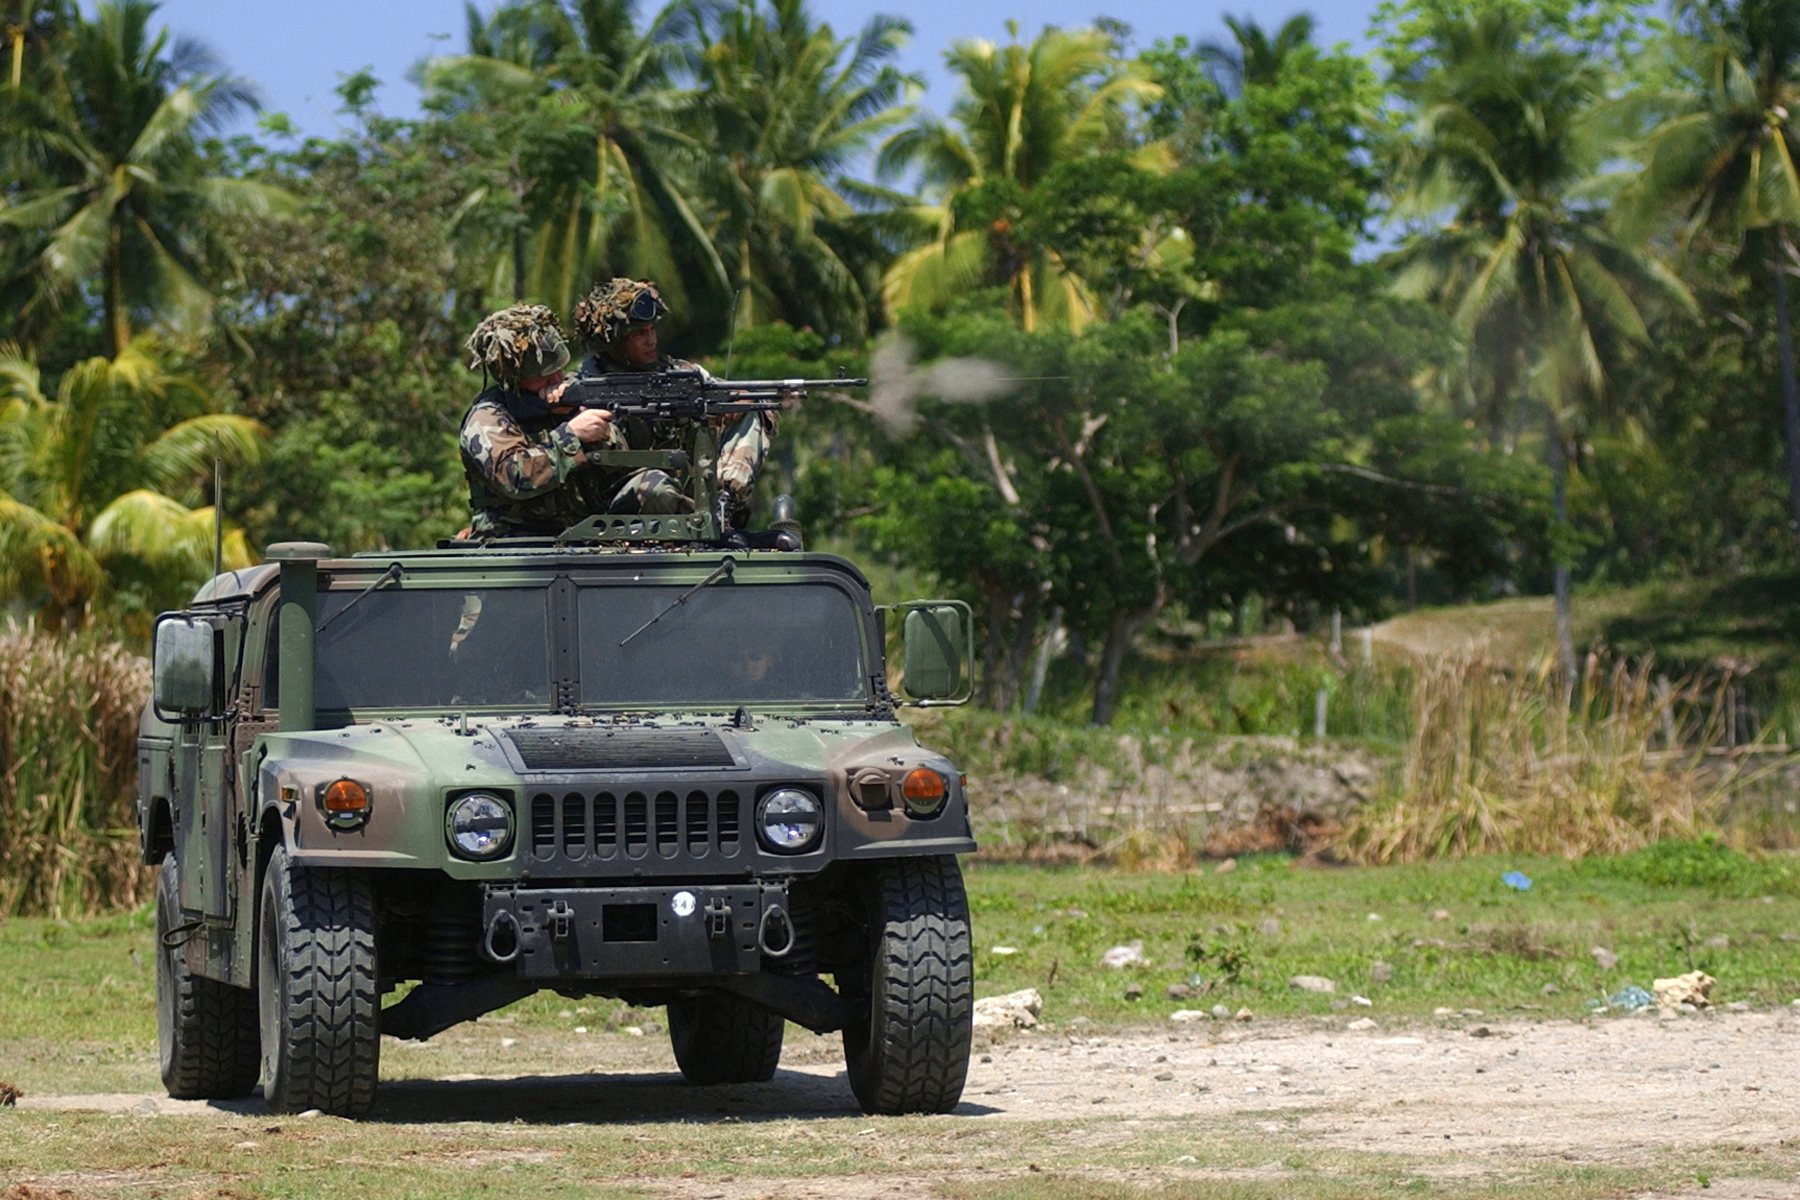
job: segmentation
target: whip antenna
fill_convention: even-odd
[[[215,440],[215,453],[213,487],[214,529],[213,549],[214,575],[222,574],[223,520],[222,470],[222,455]]]

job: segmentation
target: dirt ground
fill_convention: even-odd
[[[979,1035],[963,1104],[948,1120],[1003,1127],[1006,1142],[1027,1145],[1039,1131],[1087,1117],[1099,1150],[1173,1130],[1267,1140],[1277,1162],[1286,1148],[1397,1155],[1422,1177],[1501,1180],[1537,1164],[1640,1168],[1670,1164],[1669,1189],[1631,1193],[1640,1200],[1680,1196],[1800,1200],[1800,1090],[1792,1086],[1800,1051],[1800,1006],[1772,1012],[1606,1015],[1580,1022],[1500,1020],[1478,1015],[1351,1031],[1346,1018],[1325,1022],[1208,1021],[1121,1033],[1063,1027]],[[384,1081],[374,1118],[410,1123],[539,1121],[624,1123],[853,1115],[837,1043],[792,1029],[780,1072],[766,1085],[696,1091],[679,1084],[662,1038],[607,1035],[581,1043],[594,1071],[614,1059],[631,1064],[598,1089],[591,1074],[451,1074],[414,1055],[463,1055],[503,1033],[484,1023],[463,1034],[468,1043],[422,1049],[384,1043]],[[765,1195],[847,1197],[930,1194],[932,1179],[884,1174],[849,1179],[737,1180],[716,1178],[667,1181],[668,1195],[726,1200]],[[159,1095],[24,1096],[20,1109],[227,1116],[260,1111],[253,1102],[223,1106],[178,1102]],[[1698,1181],[1673,1168],[1689,1156],[1723,1150],[1743,1168]],[[1165,1173],[1121,1172],[1121,1180],[1145,1183],[1183,1176],[1178,1156]]]

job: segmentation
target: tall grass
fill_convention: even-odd
[[[147,896],[150,874],[139,865],[135,823],[137,716],[148,688],[149,666],[142,659],[95,635],[51,636],[28,624],[0,627],[0,915],[69,915],[138,904]]]
[[[1709,755],[1724,743],[1729,674],[1670,683],[1647,661],[1633,664],[1590,654],[1577,685],[1566,689],[1547,668],[1521,675],[1475,655],[1451,656],[1422,665],[1414,693],[1412,733],[1394,782],[1379,800],[1356,811],[1347,823],[1341,845],[1357,860],[1379,863],[1497,853],[1576,856],[1627,851],[1665,839],[1688,838],[1711,827],[1730,777],[1709,766]]]

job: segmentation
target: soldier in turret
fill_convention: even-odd
[[[679,370],[702,371],[696,364],[660,354],[657,323],[670,311],[653,281],[615,278],[596,285],[575,307],[572,322],[575,333],[591,351],[579,368],[582,379],[622,373]],[[732,419],[720,429],[714,479],[728,515],[740,514],[746,507],[778,421],[775,412],[746,412]],[[636,471],[620,482],[611,505],[612,511],[667,513],[690,509],[691,500],[667,472],[653,468]],[[625,443],[636,449],[658,448],[678,431],[652,429],[648,422],[630,421],[623,431]]]
[[[555,535],[588,516],[606,510],[610,496],[599,467],[590,461],[589,452],[625,444],[606,411],[580,410],[565,419],[551,408],[566,386],[564,373],[570,354],[554,312],[541,305],[517,304],[488,315],[467,340],[469,369],[481,369],[489,382],[463,418],[460,435],[461,457],[470,493],[471,522],[465,536]]]

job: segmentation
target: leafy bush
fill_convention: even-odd
[[[1726,844],[1718,835],[1710,833],[1691,840],[1671,839],[1659,841],[1623,856],[1593,860],[1586,868],[1594,874],[1663,889],[1700,889],[1716,895],[1741,897],[1774,892],[1791,892],[1793,881],[1785,868],[1772,866]]]

